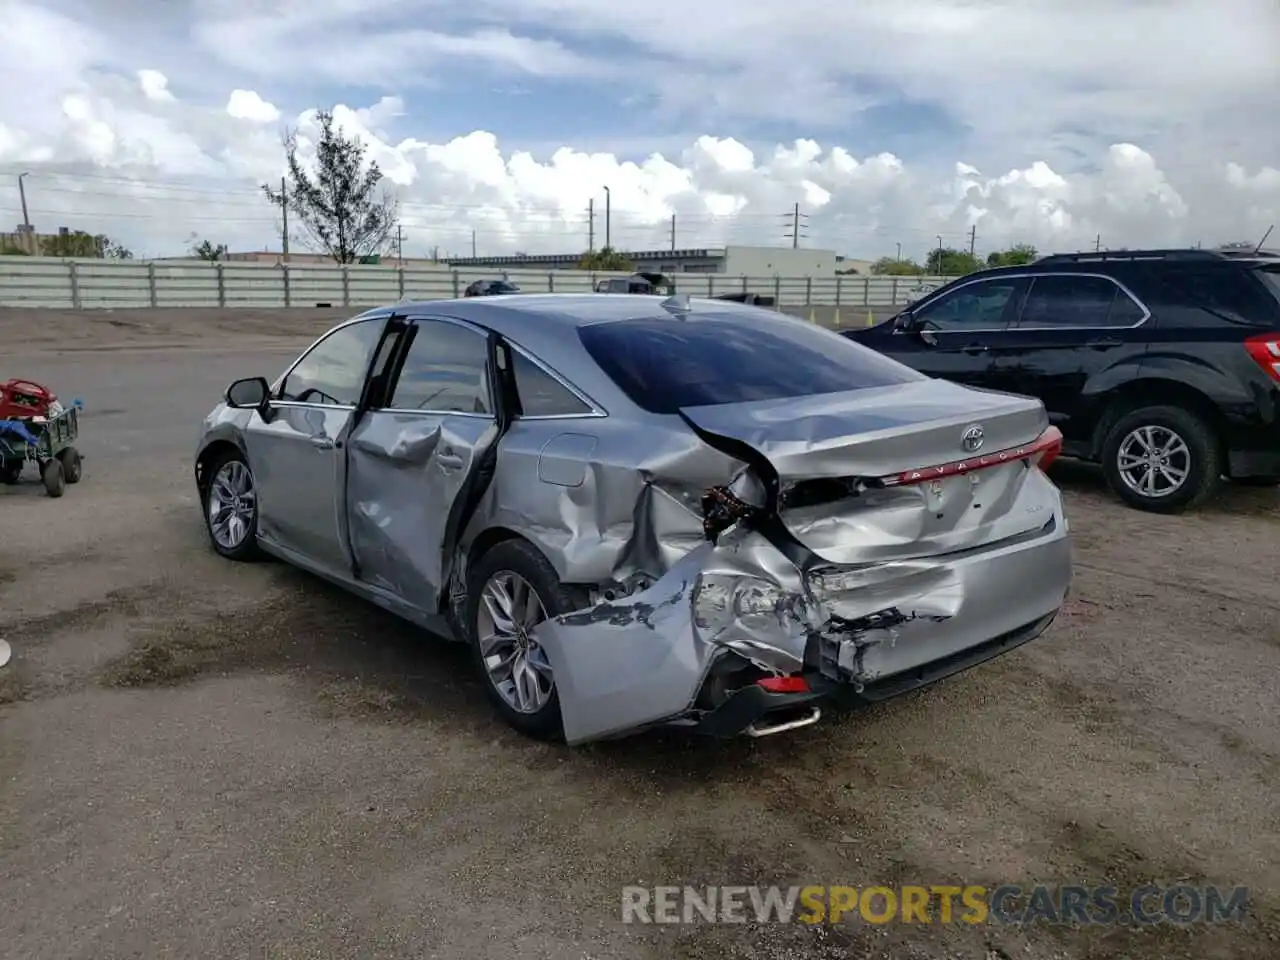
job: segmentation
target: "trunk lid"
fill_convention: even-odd
[[[779,516],[792,535],[821,558],[839,565],[929,555],[1002,541],[1045,525],[1055,490],[1016,453],[1035,443],[1050,426],[1043,405],[1034,398],[967,388],[943,380],[928,379],[885,387],[782,399],[682,408],[681,413],[710,441],[744,445],[768,462],[780,480]]]

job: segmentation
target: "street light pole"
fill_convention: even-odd
[[[900,242],[896,244],[897,251],[896,258],[896,262],[901,263],[901,244]]]
[[[939,276],[943,276],[943,239],[941,235],[937,235],[938,245],[938,252],[937,273]]]
[[[34,240],[32,227],[30,222],[24,184],[24,178],[29,175],[29,172],[23,172],[17,176],[23,220],[24,234],[24,247],[30,247],[34,246]],[[27,253],[34,253],[34,250],[28,249]]]
[[[604,189],[606,196],[605,223],[605,247],[611,250],[611,194],[609,186],[605,185]]]

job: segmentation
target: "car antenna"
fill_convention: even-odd
[[[1269,237],[1274,229],[1274,223],[1267,230],[1263,236],[1262,239],[1254,250],[1254,256],[1260,253],[1266,241]]]
[[[687,293],[677,293],[663,300],[660,305],[673,316],[679,319],[685,319],[691,311],[690,299]]]

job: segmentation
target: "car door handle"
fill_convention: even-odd
[[[465,462],[462,457],[451,451],[444,451],[438,456],[437,461],[443,469],[450,470],[457,470],[463,468]]]
[[[989,348],[985,345],[975,344],[971,344],[962,348],[962,352],[968,355],[979,355],[988,352]]]
[[[318,450],[330,450],[334,448],[335,444],[333,439],[328,437],[312,437],[310,440],[311,445]]]
[[[1116,348],[1122,346],[1123,342],[1117,339],[1111,338],[1105,338],[1088,341],[1086,345],[1095,349],[1103,349]]]

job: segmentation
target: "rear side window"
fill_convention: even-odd
[[[579,337],[592,358],[633,402],[651,413],[670,414],[686,407],[786,398],[892,385],[927,379],[922,374],[837,334],[797,320],[744,318],[706,313],[695,319],[637,319],[595,324],[579,328]]]
[[[563,416],[581,416],[591,412],[590,408],[575,396],[572,392],[528,358],[517,351],[512,351],[514,377],[523,417]]]
[[[1142,307],[1116,283],[1104,277],[1071,275],[1035,277],[1017,325],[1022,329],[1065,328],[1128,327],[1136,325],[1145,315]]]
[[[1268,302],[1267,291],[1250,281],[1247,272],[1236,269],[1210,270],[1185,270],[1169,271],[1167,282],[1182,295],[1196,304],[1237,321],[1249,324],[1265,324],[1273,317],[1275,308],[1273,303]],[[1280,295],[1280,275],[1272,274],[1269,279],[1273,289]],[[1265,271],[1257,270],[1259,277],[1265,277]]]
[[[406,354],[389,407],[398,410],[415,410],[439,412],[490,413],[487,369],[488,349],[486,339],[475,331],[452,324],[436,321],[419,321],[412,333],[413,339]]]

